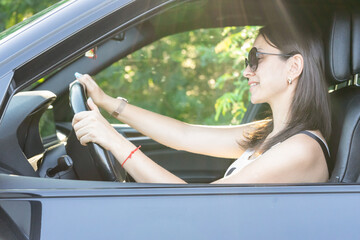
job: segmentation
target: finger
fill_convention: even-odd
[[[91,97],[89,99],[88,97],[87,103],[91,110],[95,111],[99,113],[100,112],[97,106],[93,101]]]
[[[73,120],[73,125],[72,125],[75,131],[76,131],[84,127],[89,127],[94,125],[95,124],[99,124],[97,123],[101,122],[96,115],[97,115],[97,113],[89,111],[87,111],[85,115],[82,119],[78,120],[78,119]]]
[[[87,135],[84,135],[79,138],[78,138],[80,143],[84,146],[86,146],[88,142],[89,144],[91,141],[92,143],[91,138],[89,134],[85,134]]]
[[[73,128],[79,121],[81,121],[82,118],[79,116],[77,115],[79,114],[75,114],[72,120],[72,124]]]
[[[85,74],[78,80],[80,80],[89,87],[93,86],[95,82],[90,75],[86,74]]]
[[[92,77],[87,74],[85,74],[78,78],[78,80],[81,84],[82,83],[87,93],[90,97],[94,92],[95,90],[99,88],[99,87],[96,82],[92,79]]]
[[[78,79],[82,77],[84,75],[82,74],[77,72],[73,75],[75,75],[76,79]]]
[[[92,130],[90,129],[92,128],[89,128],[85,127],[75,131],[77,139],[80,141],[85,135],[87,140],[88,139],[89,141],[93,141],[94,142],[96,137]]]
[[[86,120],[88,119],[84,119],[82,120],[77,122],[72,125],[75,132],[76,132],[85,127],[88,126],[88,122],[90,122]]]
[[[74,77],[75,75],[76,80],[81,83],[85,90],[86,93],[86,85],[83,80],[84,75],[80,73],[76,72],[75,71]]]
[[[85,114],[82,113],[84,112],[78,112],[80,113],[76,113],[73,118],[72,121],[72,125],[74,126],[75,124],[83,119],[84,119],[85,115]]]
[[[86,80],[83,79],[85,79],[83,75],[82,77],[76,79],[82,84],[82,85],[84,88],[84,89],[86,93],[88,88]]]
[[[83,84],[85,88],[87,87],[89,80],[87,79],[92,78],[87,74],[82,74],[77,72],[74,74],[77,80],[82,84]]]
[[[72,126],[76,125],[78,122],[82,121],[92,115],[91,112],[92,111],[83,111],[81,112],[80,112],[74,115],[72,122]]]

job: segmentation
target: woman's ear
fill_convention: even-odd
[[[290,58],[288,64],[289,62],[289,67],[288,78],[295,79],[293,80],[298,79],[301,74],[303,70],[304,61],[302,55],[300,54],[296,54]]]

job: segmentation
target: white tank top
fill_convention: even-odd
[[[224,177],[230,176],[230,175],[240,171],[242,169],[249,164],[261,156],[262,155],[257,156],[256,158],[250,159],[253,154],[254,154],[254,150],[252,149],[247,149],[240,157],[231,164],[225,173]]]

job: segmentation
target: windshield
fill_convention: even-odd
[[[11,34],[24,26],[37,19],[56,8],[61,5],[71,0],[62,0],[47,8],[37,13],[26,19],[7,29],[0,33],[0,40],[4,39],[7,36]],[[8,9],[9,11],[12,9]],[[27,8],[26,11],[28,11]],[[6,20],[8,20],[7,18]]]

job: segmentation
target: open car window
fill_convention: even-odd
[[[258,27],[254,26],[234,27],[202,29],[180,33],[165,37],[150,44],[116,62],[96,75],[96,80],[103,90],[113,96],[121,96],[126,98],[134,105],[193,124],[222,125],[240,124],[249,103],[249,96],[247,80],[242,76],[244,68],[244,60],[256,36]],[[116,123],[110,116],[106,115],[109,121]]]

